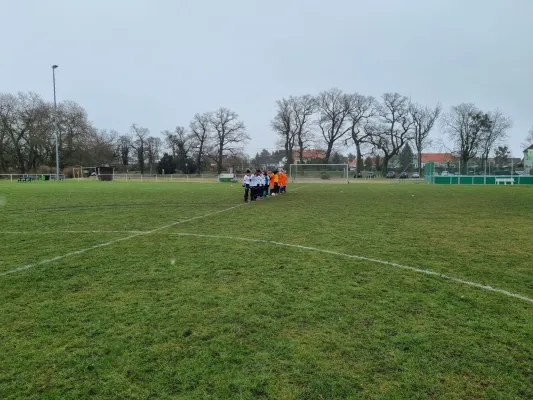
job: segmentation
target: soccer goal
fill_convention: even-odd
[[[349,170],[348,164],[291,164],[289,167],[289,175],[291,182],[295,183],[300,182],[316,183],[331,182],[348,182]]]

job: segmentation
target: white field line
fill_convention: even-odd
[[[43,260],[33,264],[29,264],[0,273],[0,277],[30,269],[42,265],[50,263],[72,256],[82,254],[88,251],[108,246],[134,238],[143,235],[155,233],[168,228],[188,222],[208,217],[232,210],[242,206],[244,204],[240,204],[222,210],[187,219],[175,222],[152,230],[134,234],[121,238],[116,239],[103,243],[72,252],[49,259]]]
[[[288,247],[334,255],[336,256],[360,260],[406,270],[440,278],[446,280],[478,288],[484,290],[501,294],[528,302],[533,304],[533,299],[528,297],[524,296],[505,290],[455,277],[430,270],[413,267],[387,261],[344,253],[307,246],[286,243],[274,241],[247,238],[216,235],[211,235],[187,233],[173,233],[170,235],[200,237],[204,238],[234,240],[269,244]]]
[[[54,231],[0,231],[0,235],[12,235],[37,234],[41,235],[52,234],[88,234],[111,233],[134,234],[139,235],[153,233],[149,229],[148,231],[132,230],[56,230]],[[291,192],[302,188],[306,186],[298,186],[290,190]],[[155,231],[159,230],[165,228],[157,228]]]
[[[82,234],[103,233],[111,233],[134,234],[141,234],[146,233],[146,231],[128,230],[88,230],[84,231],[80,230],[79,231],[73,230],[61,230],[57,231],[0,231],[0,235],[3,234],[15,234],[13,235],[21,234],[19,235],[26,234]]]
[[[181,224],[195,220],[211,216],[237,208],[242,206],[244,204],[240,204],[215,212],[206,214],[181,221],[179,221],[166,225],[162,227],[147,231],[88,231],[84,232],[80,231],[55,231],[52,233],[129,233],[133,233],[126,237],[116,239],[103,243],[75,251],[49,259],[43,260],[36,263],[24,265],[4,272],[0,272],[0,277],[6,276],[12,274],[30,269],[42,265],[48,264],[72,256],[82,254],[88,251],[108,246],[140,236],[145,235],[152,234],[159,231]],[[0,232],[0,234],[15,234],[42,233],[44,232],[26,231],[6,231],[4,232]],[[304,186],[299,186],[291,190],[296,190]],[[49,234],[53,232],[45,232]]]
[[[287,193],[291,193],[292,192],[300,189],[306,186],[304,185],[300,185],[302,186],[298,186],[294,188],[290,188],[287,192]]]

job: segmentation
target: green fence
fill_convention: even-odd
[[[434,163],[427,163],[424,167],[424,182],[432,184],[444,184],[479,185],[511,184],[521,185],[524,184],[533,184],[533,176],[529,175],[519,175],[515,174],[511,175],[457,175],[452,173],[442,174],[439,175],[435,170]]]

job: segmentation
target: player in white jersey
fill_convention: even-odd
[[[245,188],[244,197],[244,202],[246,203],[250,202],[249,196],[250,192],[251,179],[250,170],[247,170],[245,176],[244,174],[242,186]]]

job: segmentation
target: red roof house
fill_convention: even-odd
[[[454,160],[453,154],[449,153],[422,153],[421,158],[422,166],[426,163],[430,162],[434,162],[439,164],[443,164]]]
[[[303,150],[303,157],[304,163],[306,160],[319,159],[325,159],[325,155],[324,151],[315,149],[305,149],[307,150]],[[293,155],[294,159],[297,160],[299,159],[299,152],[294,150]]]

